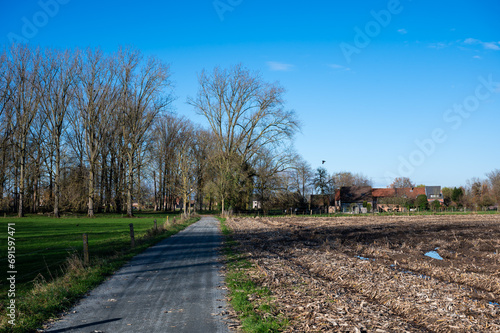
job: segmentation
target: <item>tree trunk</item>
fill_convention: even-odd
[[[183,213],[185,218],[187,218],[187,195],[184,191],[183,198]]]
[[[156,179],[156,173],[157,172],[153,171],[154,190],[154,211],[156,212],[158,207],[157,202],[157,196]]]
[[[121,193],[120,188],[120,184],[121,180],[120,176],[122,175],[122,162],[118,160],[117,170],[115,170],[114,180],[115,190],[115,209],[117,213],[121,213],[122,211]]]
[[[13,212],[17,212],[19,208],[19,169],[17,165],[17,161],[15,161],[14,166],[14,174],[15,172],[14,179],[14,203]],[[15,159],[18,157],[17,156],[13,158]]]
[[[221,212],[221,216],[224,217],[224,208],[225,208],[224,206],[225,202],[224,197],[222,197],[221,208],[222,208]]]
[[[138,181],[137,192],[138,210],[140,213],[141,209],[142,200],[141,185],[141,180],[140,163],[138,167],[137,178]]]
[[[56,137],[56,149],[55,174],[54,191],[55,189],[54,206],[54,217],[59,219],[60,215],[59,211],[60,191],[60,152],[59,139],[60,138]],[[51,157],[51,164],[52,162],[52,155]]]
[[[49,197],[51,201],[54,195],[54,186],[53,182],[54,182],[51,172],[49,172],[50,175],[49,180]],[[53,156],[52,151],[49,156],[50,170],[51,171],[53,170]],[[56,145],[56,151],[58,146],[59,147],[57,143]],[[57,171],[56,169],[56,173],[57,175]],[[54,202],[54,206],[55,208],[55,204]],[[56,168],[57,170],[57,165]]]
[[[166,181],[167,177],[166,172],[167,167],[165,164],[165,169],[163,177],[163,192],[162,196],[163,202],[163,209],[166,213],[167,209],[167,186]]]
[[[107,152],[102,153],[102,160],[100,172],[100,184],[99,188],[100,196],[98,211],[98,212],[102,213],[105,209],[105,203],[107,199],[105,196],[106,179],[107,169],[107,158],[106,156]]]
[[[94,217],[94,175],[93,164],[92,162],[90,166],[89,177],[89,183],[88,202],[88,217]]]
[[[4,143],[1,148],[2,156],[2,162],[0,166],[0,202],[4,201],[3,200],[3,196],[5,187],[6,177],[6,171],[5,173],[7,162],[7,157],[6,155],[7,151],[6,146]]]
[[[38,168],[39,170],[38,165],[36,168],[35,166],[36,174],[34,175],[33,182],[33,196],[32,213],[36,214],[37,213],[37,209],[39,205],[37,201],[39,200],[38,191],[39,185],[39,177],[40,179]]]
[[[133,217],[132,202],[133,180],[133,159],[130,155],[129,158],[129,169],[127,189],[127,214],[129,217]]]
[[[106,212],[111,212],[112,191],[113,181],[114,160],[114,154],[115,153],[111,152],[110,164],[108,169],[109,171],[106,176],[106,199],[107,197],[106,204]]]
[[[24,208],[23,204],[24,198],[24,181],[25,183],[24,176],[25,178],[24,173],[25,173],[24,168],[25,161],[24,152],[24,142],[23,144],[23,148],[21,150],[20,169],[19,190],[19,198],[18,213],[18,217],[23,217],[24,215]]]

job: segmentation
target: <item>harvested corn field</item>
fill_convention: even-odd
[[[257,282],[268,287],[275,297],[277,310],[291,320],[287,331],[394,332],[500,332],[500,215],[479,215],[455,216],[423,216],[308,218],[295,217],[283,218],[234,218],[228,221],[243,252],[254,264],[252,275]],[[253,300],[259,296],[249,295]]]

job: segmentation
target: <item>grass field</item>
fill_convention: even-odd
[[[126,260],[162,239],[182,229],[194,221],[173,224],[174,219],[181,220],[175,215],[170,215],[168,227],[161,233],[153,233],[154,222],[156,218],[158,227],[163,228],[167,218],[166,214],[141,213],[135,218],[125,218],[120,215],[101,215],[92,219],[76,216],[57,219],[41,216],[28,216],[21,219],[12,217],[0,218],[0,260],[1,264],[0,275],[2,279],[0,286],[0,309],[1,321],[0,332],[21,331],[33,330],[40,322],[67,307],[84,292],[98,283]],[[14,223],[16,286],[16,297],[19,326],[15,329],[5,326],[6,309],[9,299],[7,293],[9,289],[6,278],[9,270],[8,253],[8,227],[8,223]],[[88,239],[90,258],[90,267],[81,267],[84,233],[88,234]],[[134,227],[136,247],[131,250],[130,231],[130,222]],[[45,293],[61,295],[48,299],[40,299]],[[76,276],[68,277],[71,270],[77,273]],[[78,266],[74,270],[70,266]],[[36,310],[36,306],[42,306]]]

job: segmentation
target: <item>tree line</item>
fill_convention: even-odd
[[[496,205],[500,205],[500,169],[496,169],[487,173],[485,178],[481,179],[476,177],[467,180],[465,186],[453,187],[446,187],[442,189],[444,201],[444,205],[447,207],[460,208],[464,207],[475,210],[486,210]]]
[[[486,174],[486,178],[482,179],[475,177],[466,181],[466,185],[455,187],[442,187],[443,200],[442,205],[437,201],[432,202],[429,206],[427,202],[427,198],[415,202],[411,202],[406,198],[395,198],[386,203],[396,203],[405,206],[412,205],[423,210],[430,208],[434,210],[445,209],[460,209],[464,208],[472,210],[487,210],[495,206],[500,204],[500,169],[496,169]],[[389,187],[394,188],[401,188],[422,187],[425,185],[417,185],[410,179],[406,177],[400,177],[395,179]]]
[[[101,49],[65,50],[33,48],[23,44],[14,44],[0,52],[0,209],[5,212],[14,211],[21,217],[27,212],[51,211],[58,218],[62,211],[85,212],[91,217],[97,212],[125,212],[132,217],[135,203],[140,206],[147,204],[158,210],[171,210],[181,203],[186,213],[191,202],[196,202],[200,209],[245,209],[257,191],[261,201],[270,200],[269,190],[279,187],[275,178],[298,159],[292,148],[293,135],[300,128],[294,112],[284,108],[284,89],[277,83],[266,83],[258,72],[252,72],[240,65],[227,69],[215,68],[212,72],[204,71],[199,75],[199,93],[186,101],[209,120],[210,128],[204,129],[171,111],[174,93],[169,65],[155,57],[146,57],[137,50],[123,47],[113,54],[105,54]]]

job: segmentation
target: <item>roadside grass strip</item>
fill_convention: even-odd
[[[288,320],[283,315],[278,312],[274,303],[274,299],[270,291],[267,287],[260,286],[252,277],[254,270],[252,263],[243,256],[237,249],[238,243],[232,239],[232,230],[227,226],[225,218],[218,218],[221,223],[221,228],[222,232],[225,237],[225,244],[223,250],[227,264],[226,279],[226,284],[229,290],[228,298],[231,305],[236,312],[241,322],[241,329],[245,332],[280,332],[284,330],[288,324]]]

